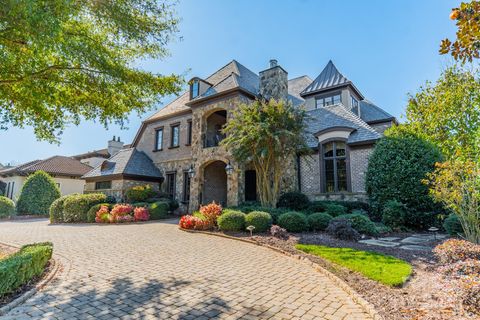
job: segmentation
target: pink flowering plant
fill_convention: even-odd
[[[148,221],[150,217],[148,209],[145,207],[136,207],[134,210],[134,220],[137,221]]]
[[[103,206],[99,207],[101,208],[97,211],[96,215],[95,220],[97,223],[108,223],[110,220],[110,214],[108,206],[103,205]]]

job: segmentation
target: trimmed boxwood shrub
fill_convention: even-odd
[[[241,205],[227,208],[228,209],[237,210],[243,212],[247,214],[253,211],[258,211],[267,212],[271,215],[273,224],[277,223],[277,220],[280,215],[287,212],[292,211],[286,208],[272,208],[262,207],[259,203],[253,202],[249,202],[251,203],[245,203]]]
[[[429,194],[428,186],[422,182],[426,177],[426,175],[434,170],[436,162],[442,162],[443,157],[439,149],[432,144],[420,138],[408,134],[396,133],[396,134],[383,138],[378,141],[372,154],[369,159],[366,175],[366,190],[368,194],[371,207],[371,212],[375,220],[380,220],[386,203],[390,200],[395,200],[403,204],[412,211],[413,215],[419,214],[423,212],[439,212],[443,208],[434,202]],[[406,227],[418,228],[419,219],[405,219]],[[430,215],[422,216],[418,218],[430,219]],[[432,223],[428,221],[422,225]]]
[[[395,200],[389,200],[385,205],[382,216],[382,223],[391,228],[395,230],[400,230],[404,228],[405,224],[406,214],[406,210],[405,206],[401,203]]]
[[[333,217],[338,217],[336,216],[347,214],[347,209],[343,205],[335,204],[327,204],[326,207],[325,212],[332,216]]]
[[[167,218],[169,214],[170,205],[169,202],[163,201],[156,201],[158,202],[151,203],[148,207],[150,214],[150,219],[153,220],[157,220]]]
[[[267,212],[257,211],[253,211],[246,215],[245,220],[245,226],[247,227],[251,225],[252,225],[256,228],[252,231],[257,233],[261,232],[265,232],[269,229],[272,224],[272,219],[271,215]]]
[[[369,217],[363,214],[344,214],[346,215],[341,215],[335,218],[336,220],[345,219],[349,221],[350,221],[352,227],[360,233],[363,234],[374,236],[378,234],[378,231],[375,225],[375,223],[370,220]]]
[[[28,282],[34,277],[39,276],[44,272],[46,264],[52,256],[53,246],[50,242],[23,246],[20,251],[0,261],[0,296],[13,292],[18,288]]]
[[[62,196],[54,201],[51,205],[49,211],[50,223],[64,222],[63,215],[63,208],[65,200],[66,199],[71,196],[77,195],[79,194],[72,194],[68,195]]]
[[[292,210],[301,211],[308,208],[310,204],[308,197],[304,194],[300,192],[289,192],[282,194],[279,199],[277,205],[277,207],[283,208],[287,208]]]
[[[443,225],[444,228],[450,236],[458,236],[459,234],[463,234],[463,228],[461,224],[457,215],[452,213],[444,220]]]
[[[51,176],[43,171],[36,171],[26,179],[21,191],[21,193],[17,202],[17,213],[21,215],[49,215],[49,209],[52,203],[61,196],[59,188]]]
[[[322,231],[326,229],[329,224],[329,223],[333,218],[332,216],[326,213],[315,213],[308,216],[308,223],[311,230],[316,231]]]
[[[345,207],[346,213],[352,213],[356,210],[363,210],[368,213],[370,211],[370,207],[368,203],[359,201],[344,201],[324,200],[315,201],[311,202],[308,208],[304,211],[312,213],[319,212],[326,212],[328,205],[340,205]]]
[[[109,209],[110,211],[113,207],[113,204],[106,202],[104,203],[102,203],[94,205],[88,210],[87,215],[87,222],[89,223],[93,223],[95,222],[96,214],[99,210],[101,206],[107,206]]]
[[[153,197],[155,194],[155,192],[150,185],[140,185],[138,186],[134,186],[128,189],[127,190],[125,194],[126,198],[129,203],[138,202],[143,202],[149,198]]]
[[[90,209],[93,205],[106,202],[106,195],[101,193],[92,193],[90,194],[84,194],[70,195],[65,198],[63,205],[63,222],[87,222],[87,214]]]
[[[0,218],[4,218],[12,216],[15,214],[15,206],[14,202],[10,199],[6,197],[2,196],[0,196]]]
[[[298,232],[307,231],[309,227],[307,218],[305,214],[298,212],[293,211],[282,214],[278,219],[278,225],[290,232]]]
[[[229,231],[243,231],[245,228],[245,220],[246,216],[243,212],[234,210],[225,209],[222,214],[218,217],[217,222],[218,226],[220,230]]]

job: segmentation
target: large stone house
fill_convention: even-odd
[[[200,205],[214,200],[225,205],[232,205],[257,199],[256,174],[252,168],[235,162],[227,150],[218,143],[224,138],[221,130],[239,104],[250,102],[257,98],[290,100],[294,106],[307,109],[309,117],[308,123],[307,142],[314,152],[309,155],[299,155],[285,175],[283,182],[284,190],[300,190],[313,199],[365,199],[364,175],[374,143],[382,136],[383,131],[395,122],[395,118],[366,99],[353,83],[340,73],[331,60],[315,80],[303,76],[288,80],[288,72],[272,59],[269,68],[258,73],[253,72],[238,62],[233,60],[206,78],[195,77],[189,81],[189,89],[169,104],[144,121],[139,129],[128,153],[119,159],[111,159],[100,164],[91,172],[83,177],[87,180],[87,193],[96,189],[109,192],[101,187],[112,186],[113,180],[117,186],[134,184],[121,182],[127,180],[155,185],[171,197],[177,199],[185,210],[195,210]],[[116,166],[124,168],[126,162],[134,162],[133,157],[141,157],[145,173],[126,176],[117,175],[112,177],[112,168]],[[153,170],[146,162],[151,162],[159,171]]]

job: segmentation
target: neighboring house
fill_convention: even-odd
[[[331,61],[313,82],[307,75],[288,80],[288,73],[272,59],[269,68],[257,74],[234,60],[204,79],[195,76],[190,82],[190,89],[143,122],[125,158],[131,158],[138,153],[142,155],[143,175],[136,175],[135,184],[151,184],[156,178],[159,182],[155,186],[182,203],[184,210],[195,210],[200,205],[214,200],[224,205],[232,205],[257,199],[256,174],[251,166],[238,164],[219,142],[224,138],[221,130],[239,104],[250,102],[258,98],[271,98],[289,100],[296,106],[305,108],[309,113],[307,142],[313,151],[313,155],[299,156],[285,173],[282,182],[283,190],[300,190],[313,199],[365,199],[364,175],[374,143],[382,136],[383,131],[395,122],[395,118],[366,99],[353,83],[340,73]],[[114,183],[127,178],[115,174],[111,167],[124,168],[124,156],[109,158],[84,177],[87,182],[86,188],[88,192],[98,190],[114,192],[121,183]],[[151,170],[151,162],[161,173],[164,183],[155,170]],[[130,184],[123,183],[123,193]]]
[[[44,160],[36,160],[6,169],[0,170],[0,178],[6,185],[4,195],[13,200],[16,201],[20,195],[21,190],[26,178],[31,174],[39,170],[43,170],[52,176],[59,188],[62,195],[74,193],[83,193],[85,181],[80,178],[93,168],[71,157],[59,156],[54,156]]]

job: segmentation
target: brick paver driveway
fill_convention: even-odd
[[[18,245],[42,241],[52,241],[64,267],[57,279],[22,305],[12,310],[5,318],[66,319],[110,319],[114,318],[137,319],[201,319],[216,318],[239,319],[289,319],[293,318],[314,319],[369,319],[360,307],[353,302],[347,294],[330,280],[302,263],[271,250],[246,243],[212,236],[188,233],[178,230],[174,222],[161,222],[131,225],[49,225],[47,220],[0,222],[0,242]]]

